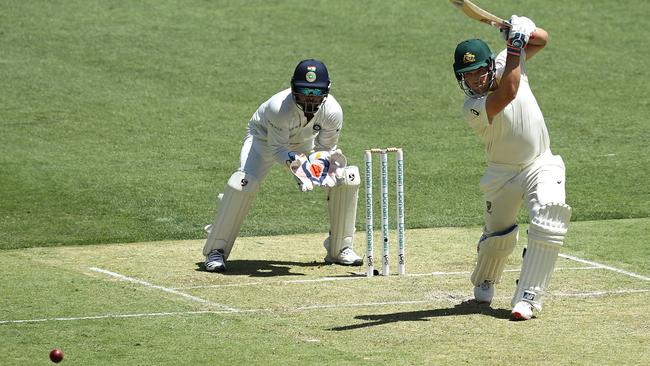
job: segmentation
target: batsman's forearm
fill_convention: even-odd
[[[526,59],[529,60],[541,50],[545,47],[548,41],[548,34],[545,30],[541,28],[537,28],[530,36],[528,44],[525,49],[526,53]]]
[[[517,93],[519,87],[521,74],[520,61],[520,56],[514,55],[509,53],[506,59],[506,63],[499,88],[504,88],[504,93],[510,100],[514,99]]]
[[[485,105],[489,123],[491,124],[493,117],[499,113],[509,104],[514,100],[517,94],[520,82],[521,73],[520,62],[520,56],[508,54],[506,58],[506,64],[504,68],[504,72],[495,91],[488,95],[487,100]]]
[[[541,28],[537,28],[530,36],[527,48],[531,46],[542,46],[542,47],[546,45],[548,41],[548,34],[545,30]]]

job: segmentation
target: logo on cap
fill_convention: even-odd
[[[308,71],[305,76],[306,81],[311,83],[316,81],[317,76],[316,75],[315,70],[316,72],[316,66],[307,66],[307,71]]]
[[[469,52],[468,52],[464,54],[463,61],[465,63],[471,63],[476,61],[475,55]]]

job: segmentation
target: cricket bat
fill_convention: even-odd
[[[451,3],[465,13],[468,17],[482,22],[493,26],[498,28],[509,27],[508,22],[501,18],[494,15],[479,7],[470,1],[468,0],[450,0]]]

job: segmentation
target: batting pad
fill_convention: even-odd
[[[328,210],[330,225],[329,250],[328,253],[330,257],[336,258],[342,249],[346,247],[353,248],[357,206],[360,178],[358,167],[354,166],[349,166],[344,168],[344,179],[334,187],[328,190]]]
[[[203,254],[207,256],[212,250],[217,249],[223,250],[224,259],[228,257],[242,224],[244,219],[248,212],[259,187],[259,183],[257,179],[251,175],[237,170],[229,179],[225,187],[223,195],[221,198],[214,222],[208,232],[208,237],[203,249]]]
[[[537,310],[541,311],[544,293],[551,279],[560,249],[563,244],[566,235],[571,214],[571,207],[565,204],[552,203],[542,206],[531,222],[528,232],[528,245],[524,257],[517,289],[512,300],[512,306],[522,300],[530,302]]]
[[[514,249],[518,239],[518,225],[513,225],[512,227],[503,232],[482,236],[478,245],[478,256],[476,265],[471,277],[471,281],[476,287],[487,281],[495,284],[500,282],[501,276],[506,264],[507,259]]]

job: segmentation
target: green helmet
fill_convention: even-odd
[[[489,84],[493,84],[495,73],[495,58],[488,45],[483,41],[479,39],[469,39],[458,44],[455,50],[453,69],[456,77],[462,90],[468,95],[473,97],[477,96],[467,85],[463,79],[463,73],[484,67],[488,67],[490,73]]]

